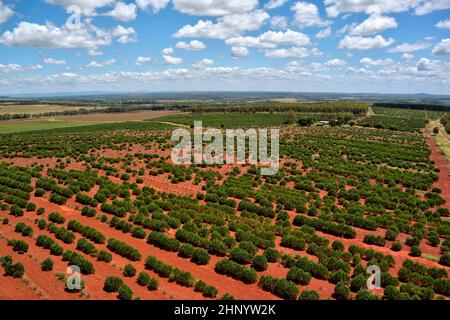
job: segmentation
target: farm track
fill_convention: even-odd
[[[431,151],[431,158],[435,163],[436,167],[440,169],[439,176],[439,180],[435,183],[435,187],[439,188],[442,192],[441,195],[446,201],[444,207],[450,210],[450,165],[442,155],[439,151],[439,148],[433,138],[430,134],[428,127],[425,130],[427,138],[427,141]]]

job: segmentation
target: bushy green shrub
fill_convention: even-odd
[[[268,266],[268,261],[265,255],[257,255],[253,258],[252,267],[252,268],[259,272],[267,270]]]
[[[226,275],[231,277],[237,280],[239,280],[247,284],[251,284],[257,282],[257,273],[254,269],[250,269],[243,266],[233,261],[227,259],[223,259],[218,262],[215,267],[215,271],[220,274]]]
[[[108,276],[105,280],[103,288],[103,290],[110,293],[114,292],[118,292],[123,283],[122,279],[116,276]]]
[[[258,285],[264,290],[271,292],[277,296],[284,299],[289,300],[294,300],[298,298],[299,291],[297,287],[294,282],[284,279],[277,279],[270,276],[261,277]]]
[[[273,263],[277,262],[281,257],[280,253],[276,250],[272,248],[269,248],[264,251],[264,255],[265,255],[268,261],[268,262]]]
[[[194,252],[195,248],[191,244],[187,243],[182,245],[181,244],[178,255],[181,257],[186,258],[191,258]]]
[[[199,265],[206,265],[209,263],[210,259],[211,258],[206,250],[202,248],[196,248],[193,252],[192,256],[191,261]]]
[[[56,212],[51,212],[48,216],[49,221],[54,222],[52,223],[63,224],[65,222],[65,218],[63,216]]]
[[[287,275],[286,279],[291,281],[297,284],[307,286],[310,282],[312,277],[309,273],[303,270],[296,267],[292,267],[289,271]]]
[[[132,300],[133,296],[133,292],[127,285],[123,284],[119,287],[118,292],[118,298],[121,300]]]
[[[50,258],[46,258],[41,264],[41,270],[44,271],[52,271],[53,269],[54,264],[52,259]]]
[[[316,291],[312,290],[304,290],[301,294],[300,293],[299,300],[318,300],[320,299],[319,295]]]
[[[97,257],[97,260],[100,261],[104,262],[109,263],[112,261],[112,256],[109,252],[102,250],[100,250]]]
[[[341,282],[337,284],[334,289],[333,296],[336,300],[349,300],[350,298],[350,289],[342,282]]]
[[[150,278],[150,277],[147,273],[143,272],[141,272],[138,277],[136,282],[141,286],[148,286]]]
[[[137,271],[135,267],[129,264],[127,264],[124,268],[123,275],[126,277],[133,277],[135,276]]]
[[[122,242],[112,238],[108,240],[107,248],[113,252],[117,253],[123,257],[130,259],[132,261],[138,261],[142,258],[140,252],[123,242]]]
[[[149,281],[148,286],[148,290],[153,291],[157,290],[159,287],[159,281],[157,279],[153,278],[152,277]]]

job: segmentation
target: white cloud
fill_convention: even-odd
[[[43,69],[42,65],[31,65],[25,66],[17,64],[10,64],[6,65],[0,64],[0,73],[8,73],[15,72],[13,73],[23,72],[29,70],[41,70]]]
[[[318,7],[314,4],[305,2],[297,2],[290,8],[294,13],[294,19],[297,24],[302,28],[307,27],[314,27],[312,26],[322,27],[330,25],[332,23],[329,21],[323,21],[320,17],[319,11]]]
[[[232,53],[232,57],[238,59],[244,58],[249,55],[249,51],[247,48],[243,47],[232,47],[231,49]]]
[[[416,15],[422,15],[430,13],[434,11],[450,8],[450,0],[324,0],[324,4],[326,5],[326,10],[329,17],[334,18],[343,13],[360,13],[362,12],[367,13],[372,12],[375,10],[380,13],[398,13],[413,10]]]
[[[391,59],[381,59],[375,60],[366,57],[360,60],[360,63],[365,65],[367,67],[371,67],[376,66],[374,67],[386,66],[394,64],[394,61]]]
[[[145,11],[150,6],[152,9],[153,13],[156,13],[166,8],[170,0],[136,0],[136,3],[140,9]]]
[[[413,58],[416,57],[412,54],[408,53],[404,53],[402,56],[402,59],[409,60],[415,59]]]
[[[264,33],[259,37],[262,42],[266,42],[275,44],[279,45],[280,44],[298,46],[303,46],[311,44],[310,39],[307,35],[303,33],[290,30],[285,31],[287,32],[279,32],[269,31]]]
[[[94,56],[100,56],[104,54],[100,51],[95,49],[88,49],[87,53],[89,54],[87,55]]]
[[[413,43],[404,43],[397,46],[389,50],[389,52],[393,53],[397,53],[412,52],[422,50],[430,47],[431,43],[428,41],[419,41],[421,42]]]
[[[195,26],[187,25],[181,28],[178,32],[174,34],[174,37],[185,38],[202,38],[225,39],[238,36],[247,31],[251,31],[258,30],[270,17],[266,12],[259,10],[256,11],[240,14],[229,15],[219,18],[216,24],[209,20],[199,20]]]
[[[150,59],[152,58],[148,57],[139,56],[136,61],[136,65],[141,66],[145,64],[147,64],[152,60]]]
[[[270,0],[265,6],[265,8],[271,10],[269,9],[274,9],[282,6],[288,1],[286,0]]]
[[[111,59],[103,62],[99,62],[93,61],[87,65],[85,66],[88,68],[101,68],[106,66],[110,66],[115,64],[118,62],[114,59]]]
[[[277,29],[281,29],[283,30],[287,28],[288,26],[288,22],[286,17],[284,16],[273,16],[270,21],[271,27]]]
[[[126,4],[122,2],[117,2],[114,8],[114,9],[106,14],[118,20],[126,22],[136,19],[137,15],[137,7],[134,3]]]
[[[126,28],[122,26],[118,25],[113,31],[112,34],[113,36],[118,37],[117,41],[123,44],[124,44],[137,41],[137,35],[135,31],[132,27],[128,27]]]
[[[84,15],[90,16],[95,14],[96,9],[111,5],[117,0],[45,0],[47,3],[61,6],[67,9],[71,6],[75,5],[75,6],[79,7]]]
[[[442,72],[444,68],[443,67],[447,66],[447,68],[450,64],[441,61],[428,59],[426,58],[421,58],[418,62],[416,66],[417,70],[423,72],[428,72],[433,71]]]
[[[276,44],[261,41],[260,37],[242,36],[238,37],[233,37],[226,40],[225,43],[230,46],[235,47],[246,47],[265,48],[276,48]]]
[[[175,46],[175,48],[190,51],[198,51],[202,50],[206,48],[206,45],[202,42],[197,40],[193,40],[189,42],[178,42]]]
[[[437,23],[435,26],[440,29],[446,29],[450,30],[450,19],[446,20],[444,20]]]
[[[170,56],[172,55],[163,55],[164,63],[168,65],[176,65],[181,64],[183,60],[181,58]]]
[[[391,28],[397,28],[398,25],[395,19],[391,17],[375,14],[372,15],[360,24],[353,28],[351,32],[352,35],[363,36],[375,35],[384,31]]]
[[[330,60],[324,63],[325,66],[338,67],[345,66],[346,64],[347,63],[343,60],[337,59],[334,59]]]
[[[445,39],[441,40],[441,42],[434,47],[432,52],[434,56],[435,55],[439,56],[442,55],[450,55],[450,37],[449,39]]]
[[[303,58],[310,56],[318,56],[322,54],[317,48],[309,49],[301,47],[290,47],[292,48],[287,48],[271,50],[268,50],[265,52],[265,56],[271,58],[286,58],[290,57]]]
[[[192,65],[194,69],[201,69],[205,68],[214,64],[214,61],[210,59],[203,59],[198,62]]]
[[[21,22],[13,30],[4,32],[0,39],[0,43],[8,46],[19,47],[53,48],[95,48],[110,45],[111,43],[111,36],[104,32],[88,30],[87,26],[77,29],[69,29],[65,27],[59,28],[50,23],[42,25],[26,22]]]
[[[2,24],[6,22],[14,13],[14,12],[10,6],[2,3],[4,2],[0,1],[0,24]]]
[[[323,29],[316,34],[315,37],[321,39],[326,38],[332,35],[332,31],[331,27],[327,27],[329,28]]]
[[[391,45],[396,41],[392,38],[386,39],[379,35],[373,37],[349,36],[347,36],[340,41],[338,48],[344,48],[350,50],[368,50],[376,48],[384,48]]]
[[[246,47],[269,48],[274,48],[279,45],[305,46],[311,44],[310,38],[306,34],[290,30],[285,31],[287,32],[278,31],[280,32],[270,31],[266,32],[262,34],[258,37],[236,37],[228,39],[225,41],[227,45],[234,46]]]
[[[339,14],[348,12],[353,13],[367,12],[369,8],[376,6],[379,10],[380,13],[403,12],[415,7],[420,0],[362,0],[364,1],[356,0],[324,0],[328,16],[334,18],[338,16]]]
[[[65,65],[66,63],[66,61],[64,60],[58,60],[51,58],[45,58],[44,61],[45,64],[56,65]]]
[[[162,50],[162,54],[165,55],[172,55],[174,51],[175,50],[171,47],[167,47],[169,48],[165,48]]]
[[[228,15],[245,13],[254,10],[258,4],[258,0],[225,0],[227,1],[219,0],[173,0],[174,9],[183,13],[191,15],[200,16],[223,16]]]
[[[434,11],[443,10],[450,8],[450,0],[429,0],[425,1],[419,6],[415,9],[415,14],[418,15],[425,15],[430,13]]]

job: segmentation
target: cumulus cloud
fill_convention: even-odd
[[[192,65],[194,69],[202,69],[210,66],[214,64],[214,61],[210,59],[207,59],[205,58]]]
[[[183,60],[181,58],[170,56],[172,55],[163,55],[164,63],[167,65],[176,65],[181,64]]]
[[[267,13],[261,10],[256,10],[256,11],[240,14],[229,15],[219,18],[216,23],[215,23],[210,20],[199,20],[195,26],[187,25],[183,27],[177,32],[174,35],[174,37],[183,38],[202,38],[225,39],[232,37],[238,36],[245,32],[250,31],[258,30],[270,17]]]
[[[119,25],[113,30],[112,35],[118,38],[117,41],[120,43],[124,44],[137,41],[137,35],[135,31],[132,27],[124,27]]]
[[[221,0],[173,0],[174,9],[183,13],[196,16],[223,16],[228,15],[245,13],[254,10],[258,4],[258,0],[229,0],[225,1]]]
[[[327,27],[329,28],[323,29],[316,34],[315,37],[319,39],[327,38],[328,37],[332,35],[332,31],[331,27]]]
[[[169,55],[173,54],[174,51],[172,47],[167,47],[169,48],[165,48],[162,50],[162,54],[165,55]]]
[[[44,61],[45,64],[56,65],[65,65],[66,63],[66,61],[64,60],[58,60],[51,58],[45,58]]]
[[[283,6],[287,1],[288,0],[270,0],[265,6],[265,8],[270,10],[273,9]]]
[[[412,54],[408,53],[404,53],[402,56],[402,59],[409,60],[415,59],[413,58],[416,57]]]
[[[14,12],[11,6],[3,4],[3,1],[0,1],[0,24],[2,24],[6,22],[14,13]]]
[[[419,41],[421,42],[411,43],[404,43],[397,46],[389,50],[389,52],[394,53],[414,52],[417,51],[429,48],[432,44],[428,41]]]
[[[450,8],[450,0],[361,0],[324,0],[324,4],[326,5],[326,10],[329,17],[334,18],[343,13],[359,13],[363,12],[367,13],[372,12],[375,10],[380,13],[398,13],[413,10],[415,15],[422,15],[430,13],[434,11],[447,9]]]
[[[265,53],[265,56],[271,58],[290,58],[288,57],[305,58],[311,56],[318,56],[322,54],[317,48],[309,49],[302,47],[290,47],[292,48],[287,48],[271,50],[267,50]]]
[[[189,42],[178,42],[175,46],[175,48],[190,51],[198,51],[202,50],[206,48],[206,45],[202,42],[197,40],[193,40]]]
[[[423,1],[420,5],[416,7],[415,12],[416,15],[425,15],[435,11],[442,10],[444,10],[450,8],[450,0],[426,0],[428,1]]]
[[[226,44],[232,46],[250,47],[265,48],[274,48],[280,45],[305,46],[311,44],[310,39],[307,35],[303,33],[290,30],[285,31],[287,32],[281,32],[269,31],[262,34],[258,37],[235,37],[225,40]]]
[[[134,3],[126,4],[122,2],[117,2],[114,8],[114,9],[107,13],[107,15],[112,17],[118,20],[126,22],[136,19],[137,15],[137,7]]]
[[[245,47],[232,47],[231,50],[232,57],[238,59],[244,58],[249,55],[249,50]]]
[[[342,49],[343,48],[350,50],[368,50],[376,48],[384,48],[391,45],[396,41],[392,38],[386,39],[379,35],[372,37],[350,36],[348,35],[340,41],[338,48]]]
[[[446,20],[444,20],[437,23],[435,26],[440,29],[446,29],[450,30],[450,19]]]
[[[118,62],[114,59],[111,59],[103,62],[99,62],[93,61],[87,65],[85,66],[88,68],[102,68],[106,66],[110,66],[115,64]]]
[[[377,34],[391,28],[397,28],[398,25],[395,18],[390,17],[376,14],[372,15],[360,24],[354,27],[351,32],[351,35],[362,36],[368,36]]]
[[[445,39],[441,40],[441,42],[434,47],[432,53],[437,56],[446,55],[450,55],[450,37],[449,39]]]
[[[136,3],[140,9],[145,11],[149,7],[151,7],[154,14],[166,8],[170,0],[136,0]]]
[[[366,57],[360,60],[360,63],[365,65],[367,67],[376,67],[392,65],[394,62],[394,60],[390,59],[381,59],[375,60]]]
[[[45,0],[47,3],[61,6],[67,9],[71,6],[76,6],[81,9],[81,10],[84,15],[90,16],[95,14],[96,9],[100,8],[114,4],[116,0]]]
[[[95,48],[110,45],[111,43],[111,36],[105,32],[101,32],[98,30],[91,30],[86,26],[80,27],[82,28],[69,29],[65,26],[60,28],[48,22],[46,25],[40,25],[35,23],[21,22],[13,30],[4,32],[0,39],[0,44],[2,44],[13,47],[25,47],[48,48]]]
[[[286,17],[284,16],[273,16],[270,21],[271,27],[275,29],[281,29],[283,30],[287,28],[288,26],[288,21]]]
[[[26,71],[31,70],[41,70],[43,69],[42,65],[31,65],[25,66],[17,64],[8,64],[6,65],[0,64],[0,73],[10,73],[12,72],[17,73]]]
[[[336,67],[341,67],[346,65],[346,61],[339,59],[333,59],[324,63],[325,66]]]
[[[136,60],[136,65],[140,66],[150,63],[151,59],[150,57],[139,56]]]
[[[322,20],[320,16],[318,7],[314,4],[305,2],[297,2],[290,8],[294,13],[294,19],[297,25],[302,28],[309,27],[315,27],[313,26],[322,27],[327,26],[331,24],[331,22]]]

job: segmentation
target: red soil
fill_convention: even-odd
[[[441,197],[446,200],[446,204],[443,206],[450,210],[450,169],[449,164],[444,157],[440,154],[439,149],[435,141],[431,135],[428,128],[426,128],[427,141],[429,146],[431,150],[431,159],[435,162],[435,166],[440,169],[439,175],[439,179],[434,186],[442,190]]]
[[[210,263],[206,266],[199,266],[189,262],[189,260],[178,257],[176,254],[168,252],[146,244],[145,240],[134,239],[120,231],[111,228],[106,224],[102,223],[95,219],[84,217],[78,212],[67,206],[59,206],[49,202],[45,199],[41,198],[32,198],[32,200],[37,206],[46,208],[46,212],[57,211],[61,213],[68,220],[75,219],[84,225],[92,227],[103,233],[108,238],[114,238],[124,242],[138,250],[143,255],[143,259],[150,255],[154,256],[166,263],[185,271],[189,272],[196,278],[214,286],[219,290],[220,294],[229,293],[238,299],[274,299],[273,295],[262,290],[256,285],[243,285],[242,282],[214,273],[214,265],[221,259],[212,255]],[[161,280],[161,289],[165,289],[178,299],[194,299],[198,293],[194,293],[192,289],[188,292],[179,293],[181,287],[177,285],[171,290],[164,288]],[[115,255],[114,254],[113,263],[123,266],[130,262]],[[143,269],[144,261],[135,263],[135,266]],[[97,244],[98,249],[103,247]]]

